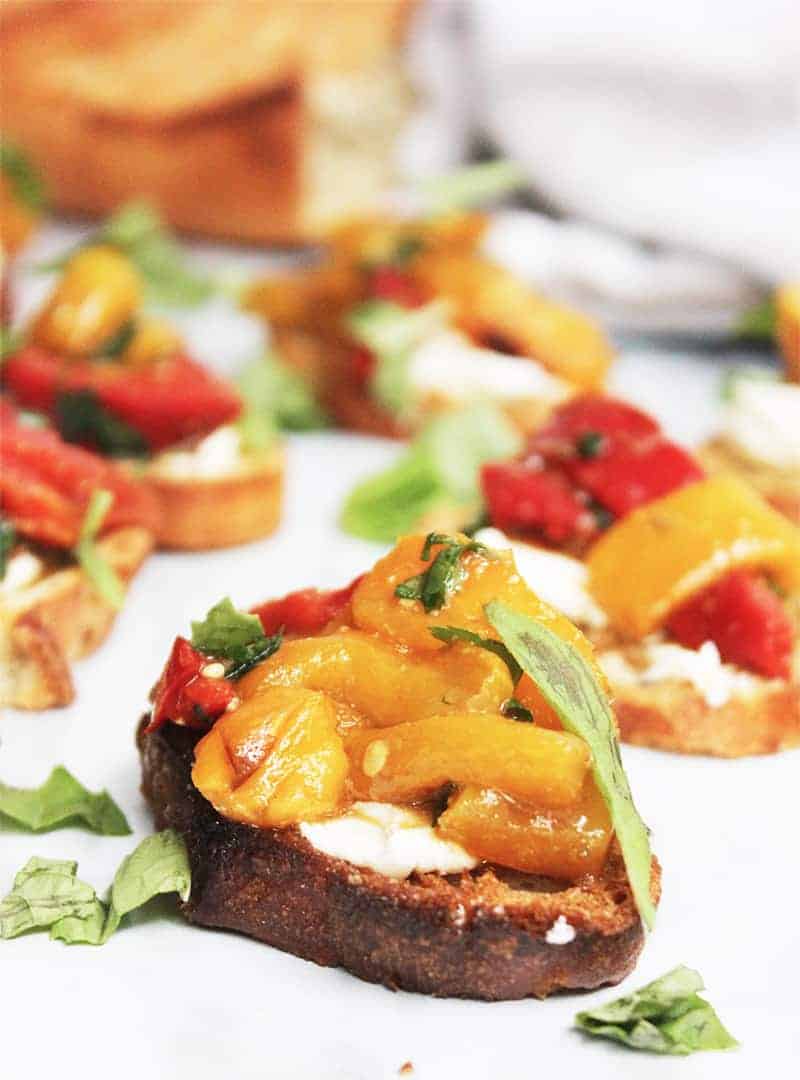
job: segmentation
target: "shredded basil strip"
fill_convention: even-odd
[[[41,212],[45,207],[47,202],[45,188],[42,179],[27,157],[18,146],[3,139],[0,143],[0,170],[6,177],[17,199],[34,212]]]
[[[594,778],[607,805],[623,856],[632,893],[643,922],[650,929],[655,923],[655,910],[650,894],[651,866],[652,859],[648,831],[635,806],[621,758],[613,716],[608,702],[586,661],[575,648],[541,622],[514,611],[498,601],[492,601],[485,609],[489,621],[522,668],[532,679],[546,700],[555,710],[564,727],[584,740],[592,753]]]
[[[698,972],[681,965],[631,994],[577,1014],[575,1018],[575,1025],[588,1035],[608,1038],[634,1049],[669,1055],[686,1055],[699,1051],[732,1049],[740,1045],[723,1025],[712,1006],[698,994],[704,989],[704,983]]]
[[[98,359],[117,359],[130,344],[137,332],[137,319],[131,318],[122,323],[110,336],[95,349],[94,356]]]
[[[16,541],[16,531],[12,523],[4,518],[0,518],[0,580],[4,579],[6,574],[9,555]]]
[[[105,455],[113,457],[145,457],[150,453],[147,443],[140,433],[108,411],[102,404],[94,391],[89,389],[63,390],[55,400],[55,426],[65,441],[88,445]]]
[[[78,542],[74,549],[74,554],[79,564],[100,596],[113,608],[118,609],[122,606],[125,594],[125,586],[114,569],[97,548],[96,539],[113,501],[113,494],[105,489],[96,489],[92,494],[80,531]]]
[[[515,698],[511,697],[501,705],[501,711],[504,716],[511,718],[520,722],[534,723],[534,716],[531,710],[525,706]]]
[[[228,662],[226,678],[239,679],[257,664],[275,653],[282,646],[283,630],[269,637],[264,634],[261,622],[257,615],[236,609],[230,599],[226,597],[209,610],[203,620],[192,622],[192,645],[201,652]]]
[[[486,546],[473,540],[465,543],[442,534],[430,533],[426,538],[420,557],[425,561],[430,560],[431,548],[435,545],[442,545],[440,550],[427,570],[399,584],[395,590],[395,595],[402,599],[420,600],[427,614],[440,609],[445,605],[451,592],[455,590],[461,578],[460,559],[469,552],[488,553]]]
[[[458,627],[446,626],[435,626],[429,628],[432,635],[439,640],[449,644],[455,641],[462,641],[484,649],[493,653],[502,659],[506,663],[514,686],[518,683],[522,675],[522,669],[506,646],[502,642],[495,639],[484,637],[472,631]]]

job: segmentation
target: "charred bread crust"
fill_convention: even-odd
[[[244,456],[240,471],[217,477],[194,477],[172,476],[166,472],[151,468],[143,475],[143,481],[159,500],[160,520],[157,542],[159,547],[182,550],[208,550],[246,543],[270,535],[279,525],[282,506],[284,459],[283,451],[279,450],[266,455]]]
[[[780,469],[770,465],[756,462],[740,453],[721,437],[709,442],[698,451],[698,457],[710,472],[734,472],[753,487],[778,510],[795,523],[800,525],[800,471],[793,469]]]
[[[170,724],[146,736],[143,719],[137,737],[142,763],[142,789],[158,828],[173,827],[186,841],[192,870],[192,892],[182,911],[192,923],[234,930],[324,966],[339,966],[372,983],[438,996],[499,1000],[546,996],[557,991],[591,989],[621,981],[633,968],[645,938],[616,845],[609,855],[602,877],[584,879],[573,887],[487,868],[448,878],[426,873],[401,882],[315,850],[296,829],[259,829],[230,822],[219,816],[191,782],[193,751],[200,734]],[[560,914],[577,930],[573,941],[565,945],[547,945],[545,935]],[[655,900],[660,894],[660,869],[654,859],[651,889]]]
[[[47,574],[31,585],[20,589],[0,600],[0,664],[4,670],[0,683],[0,703],[23,709],[40,709],[68,705],[75,697],[69,662],[81,658],[95,650],[109,633],[117,613],[96,591],[79,566],[70,566]],[[137,527],[129,527],[113,531],[98,543],[98,549],[125,582],[130,581],[154,546],[151,533]]]

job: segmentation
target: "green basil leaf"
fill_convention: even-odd
[[[420,575],[416,575],[401,583],[395,588],[395,596],[404,599],[420,600],[426,612],[438,610],[444,606],[450,594],[457,588],[462,576],[460,560],[465,554],[473,551],[487,553],[488,549],[482,544],[471,540],[465,544],[455,539],[442,534],[430,533],[426,538],[421,553],[421,559],[426,560],[430,559],[432,545],[442,545],[429,568]]]
[[[77,878],[77,863],[73,861],[57,860],[34,857],[16,875],[11,893],[0,903],[0,938],[8,939],[30,931],[52,927],[62,918],[70,917],[76,920],[97,920],[98,902],[94,889]]]
[[[176,892],[184,902],[189,898],[191,883],[191,873],[186,848],[180,836],[172,830],[166,830],[146,838],[130,855],[125,858],[116,873],[110,890],[110,904],[101,943],[105,942],[118,927],[122,918],[131,911],[140,907],[157,895]]]
[[[434,214],[466,209],[496,200],[525,186],[527,178],[521,167],[515,163],[507,160],[494,160],[466,166],[443,176],[426,179],[418,183],[417,189],[427,211]]]
[[[684,1055],[703,1050],[722,1050],[737,1047],[738,1043],[723,1026],[712,1006],[697,994],[705,988],[698,972],[680,965],[660,978],[627,996],[589,1010],[578,1013],[575,1018],[576,1026],[588,1034],[612,1039],[635,1049],[665,1054]]]
[[[46,198],[45,187],[39,174],[19,147],[3,138],[0,142],[0,169],[7,179],[17,199],[31,210],[39,212],[46,208]]]
[[[0,582],[4,579],[6,574],[8,559],[16,541],[16,530],[13,524],[5,518],[0,517]]]
[[[404,455],[392,466],[360,483],[349,495],[342,510],[340,524],[347,533],[369,540],[390,542],[399,535],[413,531],[424,517],[438,506],[451,505],[457,509],[463,506],[465,518],[473,519],[480,496],[480,468],[485,462],[513,457],[521,447],[521,437],[497,407],[487,402],[481,402],[432,420]]]
[[[306,431],[326,427],[327,419],[308,385],[301,375],[282,362],[276,354],[269,352],[262,357],[249,362],[238,375],[236,382],[245,404],[245,415],[258,419],[274,432],[275,428],[296,431]]]
[[[456,641],[460,641],[472,644],[491,652],[500,657],[507,665],[514,687],[518,683],[522,675],[522,669],[506,646],[501,642],[494,639],[484,637],[472,631],[456,627],[430,626],[430,633],[439,640],[449,643]],[[514,703],[514,699],[509,699],[508,704]]]
[[[94,356],[98,359],[117,359],[129,345],[137,333],[137,321],[132,317],[121,324],[110,336],[95,349]]]
[[[65,441],[89,445],[104,455],[114,457],[146,457],[149,452],[147,444],[142,435],[123,421],[117,418],[104,407],[94,391],[89,389],[76,389],[59,392],[55,404],[55,426]]]
[[[20,349],[24,342],[24,336],[20,330],[12,328],[6,325],[0,325],[0,364]]]
[[[224,598],[208,611],[204,620],[192,622],[192,643],[195,648],[213,657],[229,661],[231,665],[226,673],[228,678],[238,679],[262,660],[267,658],[276,652],[282,643],[282,631],[267,638],[258,616],[236,609],[229,598]]]
[[[533,712],[513,697],[506,700],[501,707],[501,711],[504,716],[511,718],[520,722],[535,723]]]
[[[32,831],[43,832],[68,823],[80,823],[101,835],[116,836],[129,835],[131,831],[124,814],[106,791],[91,793],[65,768],[58,765],[40,787],[28,789],[13,787],[0,782],[0,817],[4,816]]]
[[[115,247],[130,259],[143,277],[149,300],[163,305],[179,307],[194,307],[208,300],[216,290],[212,276],[189,267],[180,246],[154,207],[143,201],[134,201],[124,205],[82,244],[56,259],[40,265],[39,269],[44,271],[61,270],[80,248],[101,244]]]
[[[648,831],[635,806],[620,755],[613,716],[609,704],[587,663],[574,648],[541,623],[514,611],[498,601],[493,601],[485,608],[488,619],[521,667],[533,680],[547,701],[556,711],[565,729],[581,737],[587,744],[592,754],[594,779],[607,804],[621,849],[634,898],[643,922],[649,929],[654,925],[655,909],[650,896],[651,855]]]
[[[114,569],[97,549],[96,538],[113,501],[113,493],[104,489],[96,489],[92,494],[80,531],[78,542],[74,549],[74,554],[79,564],[99,595],[116,610],[122,607],[125,595],[125,586]]]
[[[743,313],[734,329],[735,336],[752,341],[771,342],[775,340],[777,315],[774,300],[770,298],[747,310]]]
[[[108,906],[99,900],[93,887],[77,878],[77,862],[33,857],[16,876],[11,893],[0,903],[0,938],[11,938],[33,930],[50,928],[50,938],[70,944],[104,944],[119,926],[123,917],[159,894],[175,892],[185,901],[190,893],[191,875],[187,852],[182,839],[170,829],[144,839],[123,861],[112,882]]]

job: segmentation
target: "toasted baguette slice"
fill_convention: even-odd
[[[192,752],[200,734],[171,725],[145,736],[142,723],[138,733],[144,792],[158,828],[176,828],[187,844],[192,872],[192,893],[182,910],[190,922],[237,931],[323,966],[340,966],[361,978],[390,987],[442,996],[498,1000],[545,996],[556,991],[590,989],[620,981],[632,970],[643,944],[644,934],[616,844],[611,850],[602,876],[570,885],[486,867],[456,876],[416,875],[402,882],[317,851],[294,829],[256,829],[221,818],[191,783]],[[562,914],[577,934],[565,945],[547,944],[546,933]],[[660,891],[660,870],[654,859],[651,889],[656,900]]]
[[[159,500],[161,517],[157,543],[159,547],[184,550],[207,550],[240,544],[264,537],[274,531],[279,522],[282,504],[284,457],[282,448],[265,453],[243,455],[238,469],[218,476],[182,476],[154,463],[145,473],[143,479]]]
[[[754,461],[744,455],[722,438],[717,438],[707,443],[698,453],[698,457],[710,472],[734,472],[756,489],[765,499],[792,521],[800,526],[800,471],[793,469],[781,469]]]
[[[100,645],[111,629],[117,612],[97,592],[79,566],[69,566],[46,574],[28,586],[17,589],[0,597],[0,704],[26,709],[41,709],[69,704],[75,697],[69,662],[87,656]],[[136,526],[114,530],[97,544],[98,551],[125,582],[130,581],[154,546],[151,533]]]

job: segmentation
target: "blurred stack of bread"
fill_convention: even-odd
[[[375,207],[393,181],[394,148],[410,112],[412,96],[403,69],[402,51],[414,0],[5,0],[0,9],[4,132],[22,146],[46,176],[54,205],[67,212],[101,216],[132,196],[151,199],[173,225],[181,229],[229,239],[294,243],[316,238],[339,220]]]

